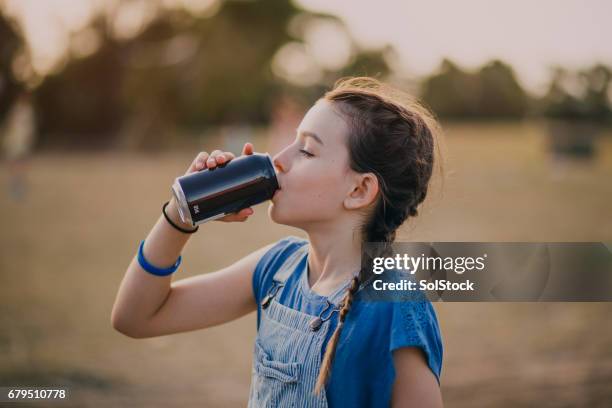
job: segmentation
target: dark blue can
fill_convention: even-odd
[[[279,187],[274,167],[270,155],[266,153],[256,153],[237,157],[228,162],[211,169],[206,169],[187,175],[176,178],[172,188],[182,222],[196,225],[219,218],[271,199],[275,192]]]

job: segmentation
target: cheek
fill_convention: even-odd
[[[343,179],[339,177],[340,172],[336,169],[330,168],[326,169],[321,168],[301,174],[296,178],[294,186],[291,190],[291,194],[295,200],[297,205],[303,206],[330,207],[336,207],[343,198]]]
[[[268,207],[268,214],[272,220],[278,223],[297,226],[308,222],[326,219],[335,219],[342,209],[345,189],[343,184],[346,180],[341,177],[341,170],[318,166],[307,169],[299,169],[304,171],[295,171],[285,179],[286,185],[277,201]]]

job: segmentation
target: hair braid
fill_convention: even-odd
[[[352,280],[351,285],[348,287],[339,312],[339,320],[337,325],[327,347],[321,366],[314,391],[315,394],[319,394],[321,390],[325,385],[330,374],[332,362],[335,355],[335,352],[342,328],[347,315],[351,308],[354,295],[357,291],[359,287],[359,277],[355,276]]]

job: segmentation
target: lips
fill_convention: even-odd
[[[280,191],[280,189],[277,189],[274,193],[272,197],[270,198],[271,202],[275,203],[277,199],[278,195]]]

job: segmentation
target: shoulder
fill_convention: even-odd
[[[270,247],[268,251],[266,251],[259,261],[256,267],[256,274],[258,269],[262,272],[266,269],[274,269],[275,265],[277,268],[289,255],[302,246],[308,243],[308,240],[292,235],[283,238],[279,240]]]
[[[258,303],[262,292],[266,290],[266,283],[271,282],[274,274],[281,266],[287,258],[299,248],[308,243],[309,240],[292,235],[283,238],[272,244],[270,248],[265,252],[256,265],[253,275],[253,280],[252,284],[255,297]]]

